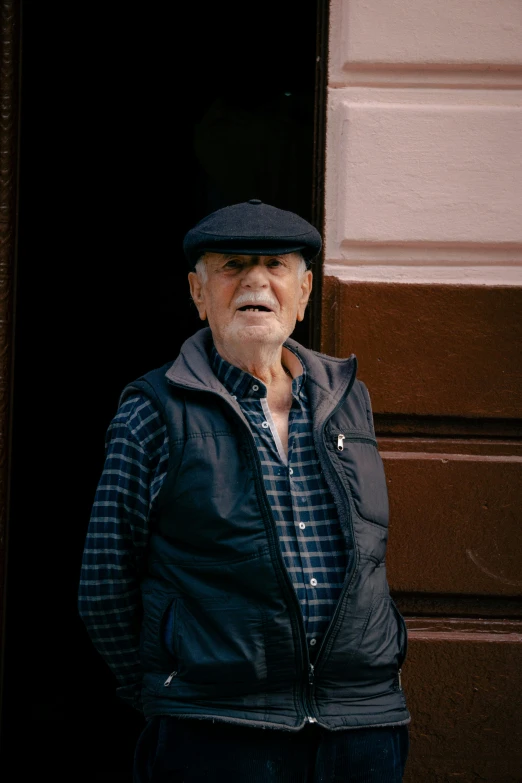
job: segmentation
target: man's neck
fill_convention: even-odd
[[[244,346],[224,346],[216,342],[215,347],[222,359],[261,380],[269,388],[292,376],[291,372],[283,365],[283,350],[281,346],[253,345],[247,342]]]

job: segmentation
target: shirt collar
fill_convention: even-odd
[[[211,365],[213,372],[229,393],[236,399],[255,398],[260,399],[267,396],[267,387],[261,380],[224,360],[217,351],[214,345],[212,345],[211,354]],[[301,373],[292,379],[292,393],[295,398],[299,397],[302,391],[306,376],[305,369],[295,352],[291,351],[301,367]],[[285,346],[282,351],[292,350]]]

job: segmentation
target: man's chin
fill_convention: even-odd
[[[227,339],[237,344],[265,344],[269,345],[280,344],[282,345],[286,338],[282,333],[280,329],[274,328],[274,326],[260,324],[256,325],[243,325],[227,335]]]

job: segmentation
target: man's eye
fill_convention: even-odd
[[[225,263],[224,268],[227,269],[236,269],[240,268],[241,264],[237,259],[230,259]]]
[[[282,266],[282,263],[280,259],[275,258],[269,260],[268,265],[271,267],[277,267]]]

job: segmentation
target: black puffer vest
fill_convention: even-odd
[[[152,398],[163,413],[170,439],[170,462],[153,521],[146,573],[142,581],[143,617],[141,636],[141,661],[144,674],[142,696],[146,716],[164,714],[247,723],[292,730],[314,721],[330,729],[403,724],[410,722],[398,674],[406,653],[407,636],[404,621],[390,598],[384,562],[387,538],[388,508],[386,482],[374,432],[368,394],[363,384],[355,379],[356,357],[340,360],[310,351],[291,340],[286,343],[298,354],[307,371],[307,389],[313,413],[316,449],[350,547],[350,566],[335,612],[317,655],[314,668],[310,665],[301,608],[280,551],[276,527],[263,484],[261,467],[252,434],[240,408],[211,371],[208,358],[212,337],[206,328],[185,342],[175,363],[153,371],[127,387],[122,399],[138,388]]]

